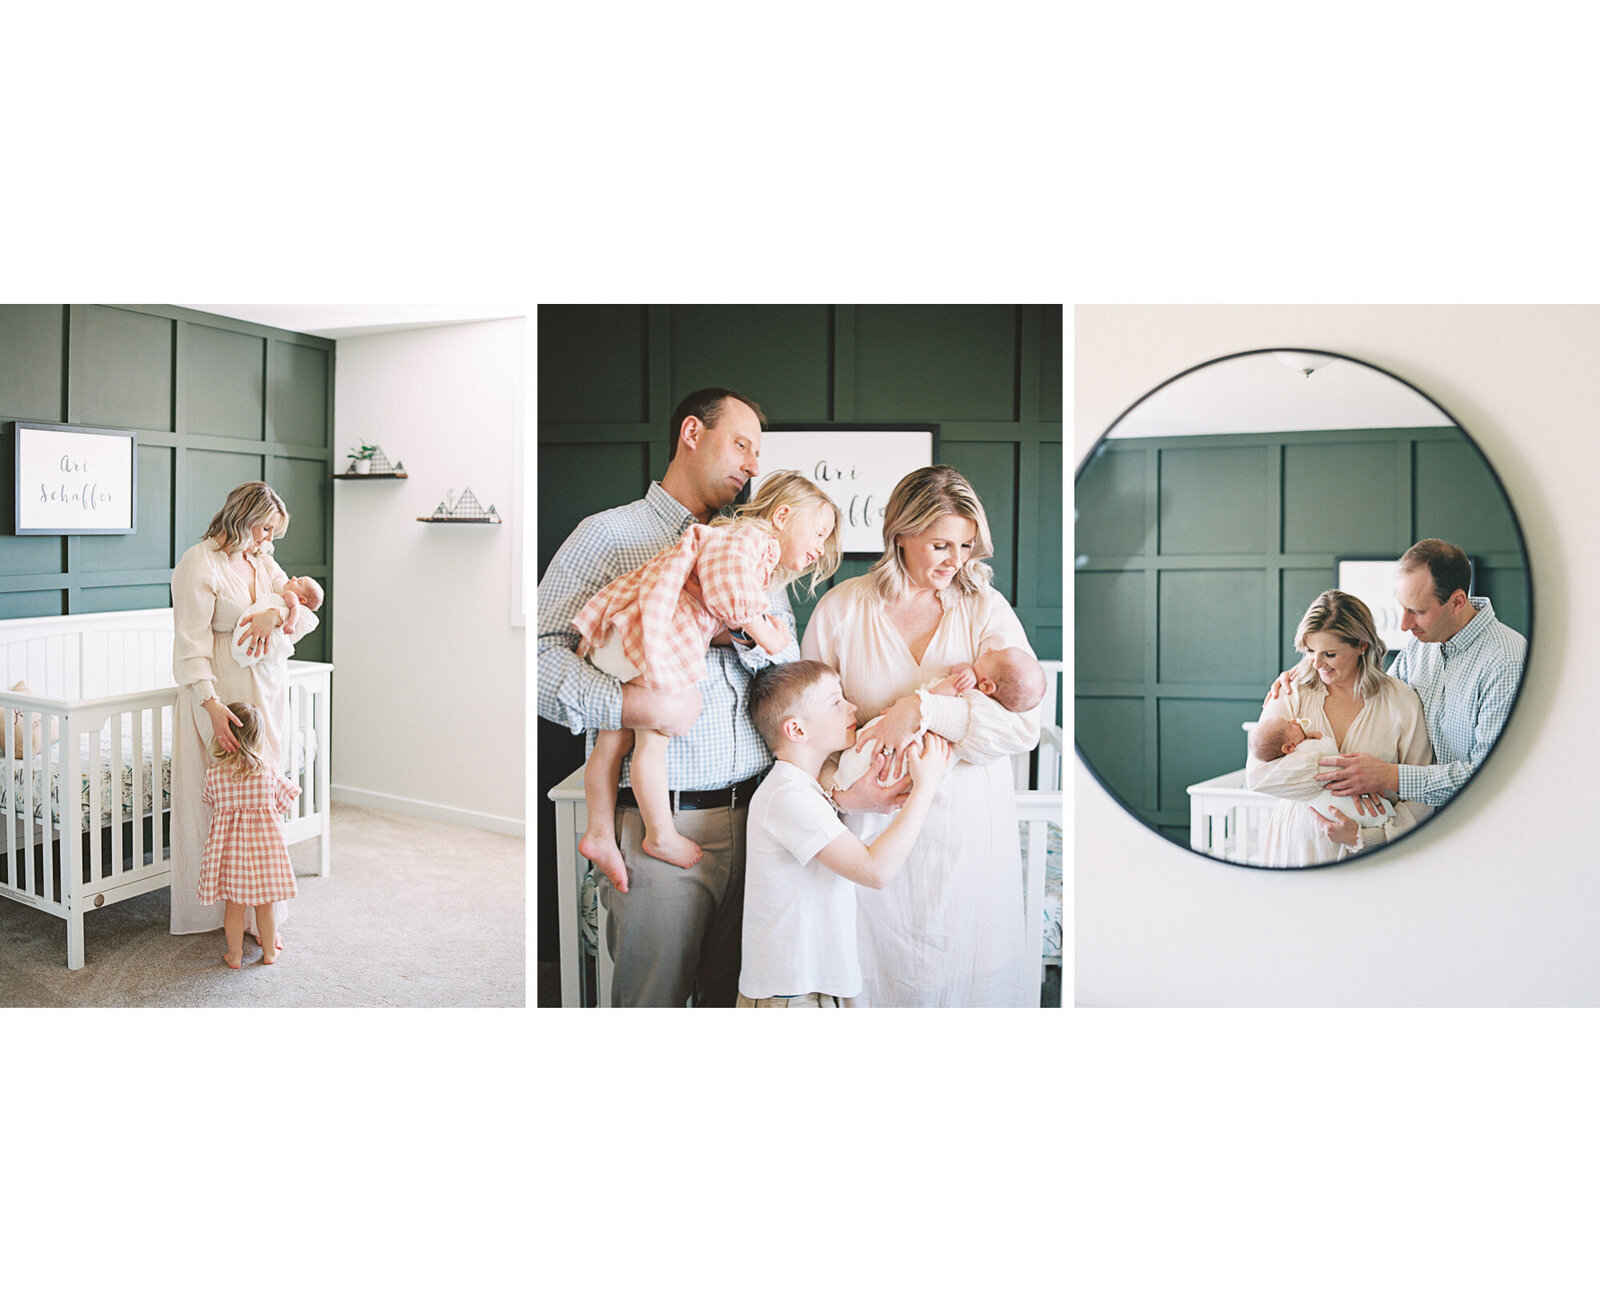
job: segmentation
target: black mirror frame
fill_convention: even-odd
[[[1444,813],[1476,780],[1500,746],[1520,704],[1528,680],[1534,647],[1536,600],[1532,562],[1518,514],[1496,468],[1468,430],[1444,406],[1419,387],[1387,369],[1358,358],[1319,347],[1297,346],[1274,346],[1238,351],[1203,361],[1164,380],[1126,407],[1106,428],[1076,468],[1074,478],[1074,508],[1077,501],[1077,487],[1085,470],[1106,446],[1111,432],[1132,412],[1158,392],[1196,371],[1245,356],[1284,352],[1322,355],[1370,368],[1415,392],[1446,417],[1479,456],[1505,503],[1527,572],[1527,658],[1503,728],[1478,768],[1452,796],[1418,824],[1415,831],[1420,831]],[[1386,854],[1388,846],[1358,853],[1342,861],[1288,868],[1242,864],[1180,843],[1132,808],[1089,761],[1077,737],[1075,717],[1074,748],[1076,757],[1103,792],[1162,842],[1200,858],[1237,869],[1288,874],[1348,867],[1353,862]]]

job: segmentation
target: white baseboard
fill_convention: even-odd
[[[329,789],[333,800],[354,805],[411,815],[443,823],[453,824],[525,839],[525,822],[505,817],[334,784]]]

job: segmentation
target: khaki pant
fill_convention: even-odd
[[[644,831],[641,814],[631,806],[618,806],[617,835],[629,879],[629,892],[620,893],[601,877],[599,895],[607,913],[607,950],[614,964],[611,997],[612,1007],[683,1007],[692,996],[696,1007],[734,1007],[740,966],[745,862],[745,831],[748,807],[677,811],[674,817],[678,831],[702,846],[702,861],[688,870],[652,858],[641,850]]]
[[[841,1008],[840,998],[830,995],[813,992],[791,997],[774,997],[759,999],[751,999],[740,992],[736,1004],[737,1008],[759,1008],[772,1007],[795,1008]]]

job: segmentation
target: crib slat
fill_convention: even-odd
[[[110,803],[111,857],[108,874],[113,875],[122,871],[122,833],[121,810],[123,757],[123,730],[128,721],[127,712],[120,712],[110,717],[111,735]]]
[[[16,864],[17,850],[17,838],[15,821],[19,789],[16,784],[15,760],[16,752],[16,715],[9,710],[4,713],[4,743],[6,768],[12,772],[7,788],[7,799],[5,824],[7,841],[6,860],[6,880],[9,887],[20,891],[25,890],[19,884]]]

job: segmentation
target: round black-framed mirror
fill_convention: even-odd
[[[1445,810],[1491,753],[1518,699],[1533,620],[1531,576],[1523,533],[1503,484],[1469,433],[1434,399],[1394,373],[1354,357],[1315,348],[1281,347],[1238,352],[1198,363],[1135,400],[1101,436],[1075,472],[1075,745],[1086,768],[1123,808],[1171,841],[1214,859],[1276,869],[1325,867],[1384,850]],[[1262,702],[1275,677],[1295,667],[1299,674],[1286,695]],[[1360,803],[1322,789],[1371,788]],[[1336,755],[1351,768],[1320,763]]]

